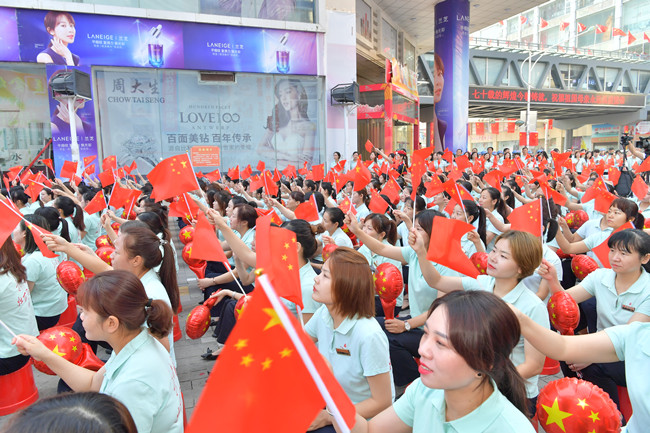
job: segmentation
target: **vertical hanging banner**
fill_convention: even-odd
[[[446,0],[435,5],[435,42],[434,99],[435,105],[434,114],[435,142],[436,148],[440,147],[454,151],[458,150],[467,151],[467,130],[469,79],[469,70],[467,66],[469,61],[469,0]]]
[[[71,143],[72,145],[71,120],[74,116],[76,128],[77,140],[79,148],[79,161],[88,156],[98,156],[97,148],[94,106],[92,100],[76,97],[73,104],[74,114],[69,111],[67,98],[52,90],[51,85],[52,79],[74,67],[48,64],[46,68],[48,83],[50,114],[50,120],[52,136],[52,144],[56,177],[60,175],[61,169],[65,160],[72,160]],[[73,68],[90,74],[90,67],[75,67]]]

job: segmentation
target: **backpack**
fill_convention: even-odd
[[[632,192],[631,187],[634,180],[635,175],[627,169],[622,169],[618,182],[615,188],[616,193],[621,197],[625,197],[626,198],[631,196]]]

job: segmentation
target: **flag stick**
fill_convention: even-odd
[[[543,215],[542,206],[542,199],[541,195],[539,199],[540,201],[540,216],[541,232],[540,232],[542,236],[542,243],[544,243],[543,239],[544,231]],[[550,216],[550,213],[549,214]]]
[[[0,325],[6,329],[14,338],[18,338],[18,336],[3,322],[0,318]]]
[[[315,366],[296,330],[293,326],[267,275],[263,274],[258,276],[258,280],[269,300],[288,335],[295,347],[325,402],[328,409],[332,414],[341,432],[346,433],[351,433],[337,405]]]
[[[229,263],[226,261],[227,262],[223,262],[226,267],[236,283],[240,290],[244,296],[247,296],[247,294],[244,290],[241,284],[235,275]]]
[[[466,213],[465,206],[464,206],[462,198],[460,194],[458,185],[456,182],[455,185],[459,199],[460,199],[460,204],[464,214],[466,222],[467,223],[469,224],[468,219]]]

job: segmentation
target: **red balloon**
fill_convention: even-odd
[[[186,244],[193,241],[194,230],[194,226],[189,225],[182,228],[179,233],[179,237],[182,243]]]
[[[190,266],[194,267],[198,267],[202,266],[205,261],[206,260],[197,259],[193,259],[191,256],[193,244],[192,242],[188,242],[183,248],[182,253],[182,257],[185,262]]]
[[[85,279],[88,280],[92,278],[95,274],[89,270],[85,268],[84,267],[83,271]]]
[[[324,244],[322,249],[322,253],[323,261],[327,261],[327,260],[332,252],[337,249],[338,246],[335,244]]]
[[[75,296],[80,285],[86,280],[83,272],[76,263],[69,261],[63,261],[56,267],[56,276],[59,283],[65,291],[74,296]]]
[[[401,293],[403,288],[403,279],[400,271],[394,264],[388,263],[381,263],[377,268],[373,276],[375,286],[375,290],[381,299],[389,303],[397,299]]]
[[[564,291],[558,291],[551,296],[548,302],[547,307],[551,324],[564,335],[573,335],[574,329],[578,326],[580,315],[578,306],[574,299],[569,294]]]
[[[96,239],[95,243],[97,248],[99,248],[103,246],[112,246],[112,243],[108,235],[101,235]]]
[[[471,262],[475,265],[478,270],[480,274],[487,274],[487,266],[488,256],[486,252],[475,252],[470,258]]]
[[[582,226],[589,218],[587,213],[583,210],[578,210],[576,211],[572,211],[568,213],[565,217],[567,223],[570,228],[576,230]]]
[[[120,225],[118,222],[114,222],[112,223],[111,224],[111,228],[117,233],[119,231]]]
[[[574,256],[574,254],[567,254],[563,252],[559,247],[556,252],[556,253],[560,259],[564,259],[573,258]]]
[[[590,257],[585,255],[575,255],[571,262],[571,268],[575,276],[580,280],[585,279],[590,273],[599,268],[599,267],[596,261]]]
[[[247,306],[251,299],[251,295],[247,295],[240,298],[235,306],[234,314],[236,319],[239,320],[244,312]]]
[[[21,258],[24,257],[25,253],[24,249],[18,244],[14,241],[13,243],[16,250]]]
[[[396,299],[395,299],[391,301],[387,301],[384,299],[380,297],[380,301],[382,306],[383,312],[384,310],[385,319],[394,319],[395,317],[394,312],[395,314],[396,301],[397,303]]]
[[[202,261],[202,264],[198,266],[188,266],[192,272],[194,272],[197,277],[197,278],[201,279],[205,278],[205,273],[207,266],[207,261]]]
[[[644,229],[649,229],[650,227],[650,218],[646,218],[644,224]]]
[[[95,355],[92,349],[88,343],[83,343],[82,355],[76,363],[76,365],[80,366],[86,369],[94,371],[98,371],[105,363]]]
[[[607,393],[592,383],[574,378],[564,378],[551,382],[540,391],[537,403],[537,416],[540,424],[546,433],[589,432],[593,431],[602,432],[619,432],[621,427],[620,414],[616,406]]]
[[[208,298],[203,304],[193,308],[187,317],[186,324],[186,335],[191,339],[197,339],[202,337],[207,331],[210,325],[210,310],[216,302],[216,298]]]
[[[135,220],[137,217],[133,209],[128,213],[128,216],[126,210],[123,210],[121,217],[122,219],[131,220]]]
[[[75,364],[80,360],[83,354],[82,342],[80,336],[73,330],[67,327],[58,326],[44,330],[37,338],[49,349],[58,355]],[[42,372],[49,375],[55,375],[44,362],[34,360],[34,364],[37,369]]]
[[[112,261],[111,257],[115,249],[113,246],[105,246],[98,248],[96,251],[97,256],[110,266],[111,264],[112,266]]]

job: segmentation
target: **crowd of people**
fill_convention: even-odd
[[[650,234],[644,223],[650,216],[650,192],[641,172],[641,189],[619,184],[619,178],[637,170],[647,156],[632,146],[626,151],[529,152],[525,146],[520,152],[429,152],[423,169],[415,169],[414,156],[401,149],[391,154],[373,147],[366,162],[357,151],[345,162],[338,152],[320,180],[308,169],[285,173],[277,183],[278,193],[270,196],[266,188],[252,189],[252,179],[199,177],[200,189],[189,193],[216,232],[230,263],[209,260],[198,284],[205,300],[216,298],[210,312],[215,342],[201,357],[217,361],[236,323],[236,301],[255,290],[256,224],[259,215],[272,209],[283,227],[295,235],[303,307],[283,298],[287,310],[298,317],[358,411],[354,431],[472,431],[532,432],[539,392],[538,381],[546,356],[561,361],[565,376],[578,376],[599,386],[619,405],[617,387],[627,387],[635,415],[624,421],[629,433],[639,433],[650,423],[650,406],[644,393],[650,384],[644,374],[650,358],[650,286]],[[145,178],[117,180],[124,187],[141,192],[131,214],[122,208],[89,213],[84,210],[103,186],[89,177],[78,184],[56,180],[33,198],[16,175],[2,192],[3,206],[24,216],[0,249],[0,318],[18,337],[0,329],[0,375],[13,374],[33,359],[44,362],[60,379],[59,392],[76,392],[41,401],[17,415],[6,427],[7,432],[32,431],[43,416],[80,416],[79,431],[92,431],[96,419],[114,419],[115,431],[170,432],[183,430],[182,398],[176,368],[171,316],[179,312],[178,263],[169,223],[196,224],[196,215],[174,221],[167,206],[176,198],[151,199],[152,186]],[[80,312],[73,328],[96,352],[99,344],[112,354],[97,373],[72,364],[50,350],[35,337],[56,324],[68,306],[67,295],[55,277],[59,261],[69,259],[94,275],[82,284],[76,296]],[[427,258],[437,241],[437,223],[443,218],[465,221],[475,227],[458,240],[466,257],[487,252],[486,274],[473,278]],[[580,305],[581,319],[573,337],[560,336],[551,326],[546,308],[550,293],[564,290]],[[404,286],[389,317],[374,289],[373,271],[388,262],[402,274]],[[541,204],[542,236],[512,229],[508,216],[517,208],[538,199]],[[577,282],[571,271],[569,254],[586,254],[599,261],[594,249],[606,242],[609,262]],[[307,431],[331,432],[338,428],[328,408],[320,411]],[[115,246],[110,266],[94,252],[96,239],[105,233]],[[589,218],[578,230],[570,228],[564,216],[582,209]],[[298,210],[303,203],[314,203],[319,220],[302,220]],[[444,189],[434,188],[451,180],[461,201]],[[387,210],[378,213],[370,198],[379,195]],[[596,206],[596,190],[612,199]],[[360,171],[368,174],[363,182],[353,175]],[[57,257],[43,255],[41,243]],[[29,228],[34,225],[46,230],[44,235]],[[96,411],[95,418],[76,415]],[[112,185],[102,189],[110,197]]]

